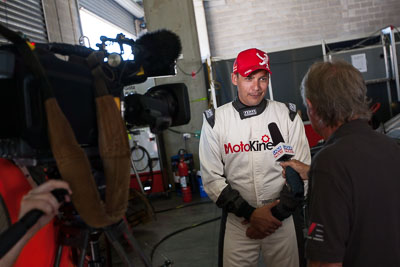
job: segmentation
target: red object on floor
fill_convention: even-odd
[[[181,157],[178,166],[178,174],[181,178],[186,180],[184,184],[183,185],[181,181],[181,188],[183,200],[183,202],[191,202],[192,200],[192,195],[190,186],[187,185],[188,180],[188,166],[184,160],[184,157]]]
[[[154,171],[152,176],[150,172],[140,173],[139,172],[139,176],[143,186],[145,186],[146,183],[150,183],[152,186],[151,190],[148,191],[151,193],[163,192],[165,191],[164,187],[163,178],[161,171]],[[141,191],[135,174],[131,174],[130,188],[133,188],[139,191]],[[152,183],[151,181],[152,178]]]
[[[181,189],[183,198],[183,202],[191,202],[192,200],[192,195],[191,190],[189,186],[185,187],[182,187]]]

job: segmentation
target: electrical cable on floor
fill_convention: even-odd
[[[156,213],[160,213],[164,212],[178,209],[183,208],[184,208],[197,205],[204,204],[209,204],[214,203],[214,202],[210,200],[211,201],[204,201],[191,203],[177,206],[173,208],[163,209],[164,210],[153,211]]]
[[[158,255],[159,253],[162,257],[163,259],[164,257],[164,265],[163,263],[162,267],[167,266],[172,266],[173,263],[174,262],[162,253],[158,252]],[[145,246],[149,248],[151,251],[152,247],[146,242],[144,242]]]
[[[222,218],[220,216],[215,218],[195,224],[194,224],[190,226],[180,229],[169,234],[160,240],[153,248],[151,252],[150,260],[152,263],[154,253],[158,246],[163,242],[174,235],[187,230],[192,229],[199,226],[212,222],[216,221]]]

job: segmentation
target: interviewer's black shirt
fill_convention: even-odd
[[[360,120],[355,120],[341,126],[327,141],[324,147],[315,157],[312,162],[310,172],[309,227],[306,248],[306,257],[310,260],[326,262],[343,262],[343,266],[359,267],[378,266],[400,266],[400,147],[393,139],[372,130],[366,121]]]

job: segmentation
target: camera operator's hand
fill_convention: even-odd
[[[272,215],[271,210],[274,207],[279,203],[279,200],[277,200],[273,202],[261,207],[257,208],[252,214],[250,218],[250,223],[251,227],[253,227],[258,231],[266,235],[269,235],[275,232],[275,230],[279,228],[282,224],[279,220]]]
[[[71,190],[69,186],[65,181],[57,180],[49,180],[39,186],[35,188],[30,191],[22,198],[20,207],[19,218],[20,220],[28,211],[35,209],[41,210],[44,214],[32,228],[27,232],[32,235],[35,233],[50,221],[53,217],[57,215],[59,207],[63,203],[59,203],[56,198],[51,192],[56,189],[63,189],[67,190],[69,194],[72,194]],[[71,201],[68,194],[63,198],[67,202]]]
[[[62,203],[59,203],[56,198],[51,192],[56,189],[65,189],[70,195],[72,192],[69,186],[66,182],[59,180],[50,180],[46,182],[28,192],[23,198],[20,205],[19,220],[28,212],[35,209],[41,210],[44,214],[39,219],[36,224],[31,227],[26,233],[0,260],[0,266],[5,267],[12,266],[18,257],[22,249],[32,236],[45,225],[51,221],[58,212],[58,209]],[[68,202],[70,201],[69,195],[65,195],[64,200]]]
[[[283,168],[282,174],[285,179],[286,177],[286,176],[285,168],[288,166],[292,167],[300,176],[302,180],[308,180],[308,174],[310,167],[311,166],[304,163],[294,159],[291,160],[282,162],[280,164]]]

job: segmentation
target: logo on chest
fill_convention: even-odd
[[[230,142],[224,145],[225,154],[236,153],[248,152],[253,151],[259,151],[272,150],[273,148],[273,143],[269,141],[272,139],[266,134],[265,134],[258,140],[251,141],[245,142],[241,141],[237,144],[233,144]]]

